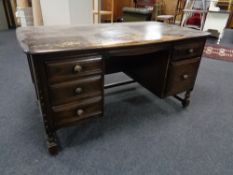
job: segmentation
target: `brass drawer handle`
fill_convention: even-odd
[[[82,71],[82,66],[78,65],[75,65],[74,68],[74,72],[78,73]]]
[[[84,110],[82,109],[78,109],[76,112],[76,113],[78,116],[82,116],[84,114]]]
[[[75,91],[76,94],[81,94],[83,90],[82,88],[76,88]]]
[[[190,49],[189,50],[190,55],[191,54],[194,53],[194,49],[192,48]]]
[[[190,77],[189,76],[188,74],[184,74],[183,76],[182,74],[182,78],[185,80],[186,80]]]

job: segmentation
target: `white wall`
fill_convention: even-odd
[[[92,0],[70,0],[70,8],[71,24],[91,24],[93,23],[92,10]]]
[[[70,24],[70,20],[69,5],[69,1],[67,0],[41,0],[41,5],[42,13],[44,24],[45,25],[66,25]]]
[[[43,19],[44,21],[44,25],[68,25],[87,24],[91,24],[93,23],[92,10],[92,0],[41,0],[41,6]]]

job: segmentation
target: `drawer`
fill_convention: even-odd
[[[199,66],[200,62],[200,58],[196,58],[194,59],[186,60],[182,61],[172,62],[169,68],[169,71],[167,85],[167,93],[166,91],[167,96],[174,95],[175,95],[184,91],[193,89],[195,82]]]
[[[80,102],[82,103],[74,103],[61,106],[59,106],[53,107],[53,111],[54,121],[57,128],[67,125],[71,125],[78,121],[98,116],[103,114],[103,102],[102,97],[96,97]]]
[[[98,74],[102,72],[102,67],[103,69],[102,62],[102,58],[100,57],[87,57],[83,58],[80,58],[66,59],[46,62],[46,64],[48,80],[50,83],[54,83],[72,80],[81,77],[89,75]]]
[[[173,60],[180,60],[184,59],[191,58],[201,57],[204,47],[205,43],[205,41],[200,40],[199,42],[199,40],[195,42],[184,42],[177,44],[174,46],[173,55]]]
[[[86,78],[79,78],[78,80],[74,81],[67,82],[58,84],[51,85],[49,89],[50,89],[50,94],[52,105],[59,105],[70,102],[78,100],[81,100],[85,98],[88,98],[96,96],[100,96],[102,95],[103,87],[103,79],[101,75],[96,75],[98,76],[93,76]]]

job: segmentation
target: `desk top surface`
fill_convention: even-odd
[[[96,49],[130,46],[158,43],[187,39],[192,38],[207,37],[209,33],[181,27],[174,25],[165,24],[156,22],[138,22],[136,23],[125,23],[103,24],[90,25],[70,26],[57,26],[35,27],[30,27],[18,28],[16,33],[21,46],[26,53],[32,54],[47,53],[63,51],[85,50]]]

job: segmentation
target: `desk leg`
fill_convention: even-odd
[[[185,97],[183,101],[182,100],[182,104],[184,108],[188,107],[190,103],[191,91],[190,89],[189,92],[188,90],[185,94]]]
[[[57,155],[60,149],[58,139],[56,132],[57,131],[54,131],[51,127],[50,125],[49,127],[49,122],[46,116],[43,116],[43,118],[45,130],[46,137],[47,141],[47,145],[48,151],[50,154],[51,155]]]
[[[47,142],[48,150],[51,155],[57,155],[59,151],[58,139],[56,133],[54,132],[55,133],[51,133],[47,134]]]
[[[180,97],[177,95],[173,96],[182,103],[183,108],[184,108],[188,107],[190,103],[190,99],[192,90],[187,90],[189,91],[186,91],[184,99]]]
[[[31,75],[31,78],[34,85],[35,83],[35,81],[33,72],[33,68],[32,61],[29,55],[27,55],[27,58],[30,71]]]
[[[42,115],[43,117],[43,121],[45,129],[46,138],[47,140],[47,144],[48,150],[51,155],[57,155],[59,151],[58,136],[57,138],[56,131],[51,124],[51,122],[48,117],[48,116],[45,111],[46,111],[45,103],[44,102],[44,98],[42,96],[41,91],[39,91],[39,95],[40,101],[38,101],[39,107],[41,110]]]

